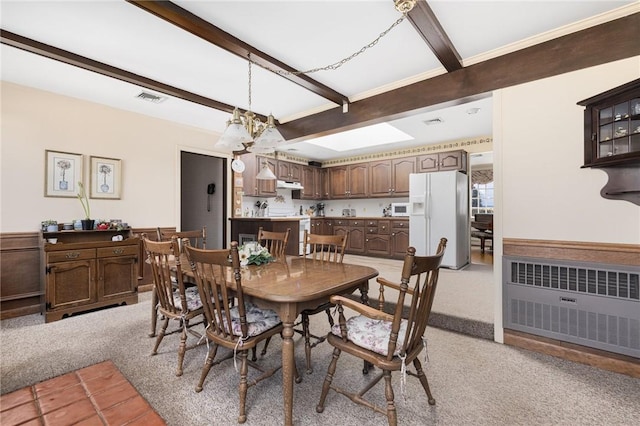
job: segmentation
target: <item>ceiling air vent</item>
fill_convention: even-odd
[[[155,103],[160,103],[166,100],[167,98],[163,96],[156,95],[151,93],[142,91],[139,95],[135,96],[138,98],[147,101]]]
[[[426,125],[435,125],[443,123],[445,121],[441,118],[440,117],[431,119],[427,120],[425,120],[422,122]]]

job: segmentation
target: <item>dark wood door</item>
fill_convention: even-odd
[[[463,164],[463,155],[467,154],[463,151],[453,151],[439,154],[439,159],[440,165],[439,170],[441,171],[460,170],[464,170]]]
[[[330,198],[335,199],[342,199],[348,197],[348,166],[340,166],[338,167],[333,167],[328,169],[329,177],[329,186]]]
[[[117,298],[135,293],[135,284],[137,280],[136,271],[137,273],[137,258],[134,256],[120,256],[114,257],[98,259],[97,265],[98,273],[98,296],[100,300],[107,300],[111,298]]]
[[[408,229],[396,229],[398,228],[392,230],[391,247],[391,253],[392,257],[401,259],[405,256],[407,249],[409,246],[409,233]]]
[[[392,172],[391,160],[383,160],[381,161],[371,162],[369,165],[369,195],[372,197],[389,197],[393,195]]]
[[[277,196],[276,185],[276,180],[260,180],[256,179],[257,183],[258,191],[258,195],[263,196]],[[266,157],[257,157],[257,174],[262,168],[265,163],[269,167],[274,174],[276,173],[277,160]]]
[[[47,289],[46,294],[48,310],[67,308],[93,303],[97,300],[96,281],[96,269],[95,260],[78,260],[74,261],[62,262],[48,264],[46,271],[46,281]]]
[[[426,154],[424,155],[420,155],[417,160],[417,169],[416,169],[418,173],[422,173],[438,171],[438,165],[439,163],[438,154]]]
[[[392,160],[391,165],[391,173],[393,185],[392,184],[393,191],[392,196],[396,197],[401,196],[409,196],[409,175],[416,172],[416,160],[412,157],[410,158],[405,158]]]
[[[364,198],[368,197],[368,166],[367,162],[362,164],[357,164],[349,166],[349,178],[348,176],[349,183],[348,196],[352,198]]]

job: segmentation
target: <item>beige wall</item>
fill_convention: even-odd
[[[640,56],[504,89],[496,93],[494,106],[498,118],[494,124],[494,148],[500,161],[501,187],[500,206],[501,233],[504,238],[515,238],[640,244],[640,207],[627,201],[609,200],[600,197],[600,190],[607,181],[607,174],[601,170],[581,167],[584,157],[583,108],[575,103],[640,77]]]
[[[44,197],[44,150],[49,149],[85,154],[85,176],[88,176],[88,155],[123,158],[123,191],[121,200],[91,200],[92,215],[96,218],[122,218],[135,227],[178,225],[176,177],[178,152],[181,147],[197,152],[225,156],[211,150],[217,135],[193,128],[76,99],[2,82],[1,197],[1,233],[37,230],[41,220],[49,218],[65,221],[80,217],[83,211],[77,199]],[[640,57],[624,60],[497,91],[494,96],[494,144],[497,193],[496,232],[499,237],[640,244],[640,208],[628,202],[605,200],[598,193],[606,181],[605,172],[593,169],[581,169],[583,157],[583,109],[576,102],[640,76]]]
[[[50,218],[60,221],[68,221],[84,216],[78,199],[44,197],[44,166],[46,149],[83,154],[85,183],[88,179],[89,155],[122,158],[122,198],[118,200],[90,200],[92,216],[97,219],[121,218],[134,227],[179,226],[177,175],[180,149],[223,157],[228,156],[211,150],[219,135],[201,130],[80,100],[8,83],[2,82],[1,170],[0,174],[1,196],[0,232],[37,231],[41,221]]]

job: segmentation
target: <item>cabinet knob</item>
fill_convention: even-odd
[[[116,254],[120,254],[124,253],[124,249],[122,248],[115,248],[117,249],[113,249],[113,253]]]
[[[78,252],[68,252],[70,253],[66,253],[65,257],[68,259],[74,259],[79,257],[80,253]]]

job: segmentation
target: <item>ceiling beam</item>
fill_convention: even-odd
[[[161,93],[219,110],[232,113],[235,107],[197,94],[162,83],[91,59],[68,51],[27,38],[5,30],[0,30],[0,43],[8,45],[38,55],[116,79]],[[266,121],[267,116],[256,114],[261,120]]]
[[[314,93],[339,105],[349,103],[348,97],[311,78],[304,74],[296,74],[297,70],[257,49],[190,12],[169,1],[145,1],[126,0],[130,3],[198,37],[246,60],[250,53],[252,62],[268,70],[276,70],[285,72],[285,74],[276,74]]]
[[[507,87],[640,55],[640,12],[627,16],[470,66],[352,103],[347,114],[333,109],[282,124],[278,128],[287,141],[294,142],[400,118],[422,112],[441,104],[467,98]]]
[[[463,68],[461,58],[454,46],[431,9],[425,0],[418,0],[413,9],[409,12],[407,16],[414,28],[428,45],[439,60],[448,72],[456,71]]]

